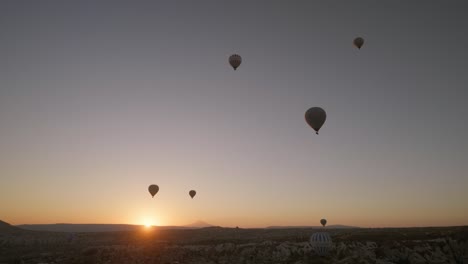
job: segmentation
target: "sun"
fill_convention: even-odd
[[[143,226],[148,229],[156,225],[157,225],[156,219],[155,221],[153,218],[146,218],[141,221],[142,225]]]

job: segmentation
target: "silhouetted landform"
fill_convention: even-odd
[[[20,228],[13,226],[5,222],[0,220],[0,234],[14,233],[18,233],[22,231]]]
[[[140,225],[118,224],[77,224],[60,223],[56,224],[36,224],[18,225],[17,227],[25,230],[38,231],[63,232],[109,232],[130,231],[141,230],[144,226]],[[209,227],[213,226],[202,221],[197,221],[197,222],[184,226],[157,226],[155,227],[161,230],[164,229],[190,229],[199,228]]]
[[[267,229],[287,229],[304,228],[323,228],[322,226],[268,226]],[[326,229],[334,229],[341,228],[345,229],[354,228],[360,228],[358,227],[342,225],[328,225],[324,228]]]
[[[19,228],[26,230],[39,231],[62,232],[70,232],[74,233],[81,232],[109,232],[132,231],[140,230],[145,227],[142,225],[115,224],[36,224],[29,225],[18,225]],[[172,226],[156,226],[153,228],[164,229],[193,229],[198,227]]]
[[[56,224],[36,224],[18,225],[19,228],[26,230],[39,231],[62,232],[107,232],[130,231],[140,230],[143,226],[141,225],[117,224],[75,224],[60,223]],[[213,227],[218,227],[202,221],[198,221],[189,225],[181,226],[153,226],[156,228],[161,229],[191,229]],[[320,226],[270,226],[265,229],[287,229],[310,228],[324,228]],[[353,228],[359,228],[357,227],[348,226],[342,225],[331,225],[326,227],[326,229],[333,229],[342,228],[346,229]]]
[[[36,224],[18,225],[17,227],[27,230],[40,231],[63,232],[106,232],[127,231],[133,231],[138,230],[142,228],[142,226],[138,225],[114,224],[71,224],[62,223],[58,224]]]
[[[0,233],[0,263],[22,263],[27,264],[48,263],[63,264],[108,263],[118,264],[139,263],[205,264],[224,263],[234,264],[243,263],[291,263],[295,264],[318,263],[406,264],[441,263],[468,263],[468,226],[458,227],[396,228],[381,228],[327,229],[332,238],[333,244],[329,255],[325,257],[316,256],[308,241],[311,235],[324,228],[253,229],[212,227],[193,229],[177,229],[143,228],[133,231],[85,233],[41,232]]]
[[[199,221],[201,220],[197,221],[191,224],[183,226],[185,227],[200,228],[212,227],[214,226],[203,221]]]

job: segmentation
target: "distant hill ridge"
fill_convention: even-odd
[[[347,229],[358,228],[360,227],[341,225],[327,225],[326,227],[318,226],[269,226],[265,228],[268,229],[286,229],[303,228],[313,228],[338,229]]]
[[[26,230],[41,231],[64,232],[107,232],[130,231],[141,230],[143,227],[143,225],[117,224],[78,224],[60,223],[55,224],[30,224],[18,225],[19,228]],[[185,226],[154,226],[154,228],[163,229],[193,229],[204,228],[214,226],[202,221],[197,221],[193,223]]]
[[[13,226],[0,220],[0,233],[5,233],[20,232],[25,230],[40,231],[63,232],[108,232],[131,231],[141,230],[143,227],[142,225],[120,224],[72,224],[68,223],[46,224],[28,224]],[[173,229],[188,229],[211,228],[218,227],[199,220],[194,223],[182,226],[154,226],[154,227],[162,230]],[[320,226],[269,226],[265,229],[287,229],[310,228],[314,228],[319,229],[324,227]],[[342,225],[331,225],[325,227],[328,229],[345,229],[358,228],[358,227]]]
[[[13,226],[6,222],[0,220],[0,234],[4,234],[17,233],[23,231],[20,228]]]
[[[131,231],[141,229],[141,225],[116,224],[74,224],[61,223],[57,224],[32,224],[18,225],[17,227],[27,230],[40,231],[65,232],[104,232],[127,231]]]

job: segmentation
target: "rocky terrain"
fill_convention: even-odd
[[[309,228],[287,229],[245,229],[210,227],[191,230],[160,230],[156,228],[136,231],[93,233],[63,233],[28,231],[23,231],[13,228],[16,232],[9,232],[7,228],[0,232],[0,263],[68,263],[72,264],[85,263],[169,263],[220,263],[232,264],[239,263],[378,263],[382,264],[425,263],[468,263],[468,227],[425,228],[349,229],[328,229],[334,242],[330,255],[321,258],[315,254],[308,242],[310,235],[320,229]]]

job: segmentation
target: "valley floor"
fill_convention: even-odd
[[[324,229],[240,229],[212,227],[192,230],[160,230],[156,228],[125,232],[81,233],[77,234],[27,231],[8,234],[0,234],[0,263],[14,264],[19,263],[57,263],[75,264],[96,263],[113,263],[118,264],[145,263],[182,263],[225,264],[246,263],[373,263],[387,264],[418,263],[468,263],[468,227],[421,228],[355,229],[327,229],[334,241],[329,256],[323,257],[316,255],[308,242],[310,235]]]

